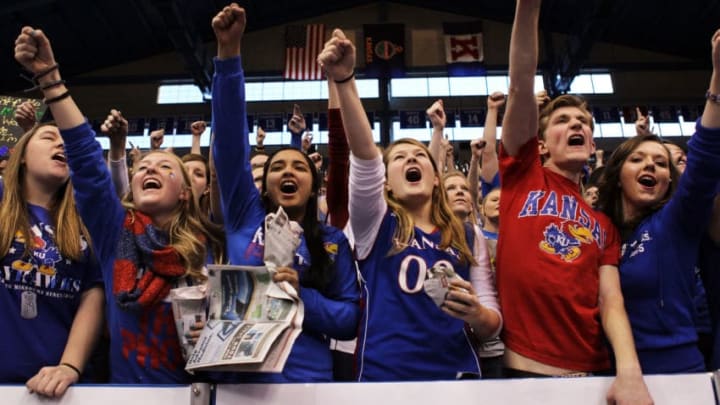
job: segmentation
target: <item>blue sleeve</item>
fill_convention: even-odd
[[[329,286],[325,296],[313,288],[300,288],[300,296],[305,306],[305,316],[302,328],[316,331],[325,334],[334,339],[347,340],[356,337],[360,317],[359,298],[360,297],[356,266],[347,240],[341,232],[333,228],[334,232],[329,245],[336,244],[337,248],[334,265],[335,269],[334,277]]]
[[[688,143],[688,156],[686,169],[681,178],[674,194],[661,213],[663,224],[682,231],[686,235],[701,235],[707,227],[711,217],[713,202],[720,177],[720,129],[710,129],[702,127],[698,118],[695,133]]]
[[[95,139],[95,133],[86,121],[80,126],[70,129],[61,131],[66,151],[77,208],[80,215],[91,236],[93,248],[101,265],[114,256],[124,217],[125,211],[118,198],[107,166],[104,160],[101,146]]]
[[[484,197],[494,189],[496,188],[500,188],[500,179],[499,172],[500,171],[496,172],[492,179],[490,183],[486,182],[484,179],[480,178],[481,184],[481,192],[483,197]]]
[[[291,139],[290,146],[297,149],[302,150],[302,132],[298,133],[297,133],[290,131],[291,133]]]
[[[213,145],[213,156],[217,175],[226,230],[231,233],[250,228],[254,231],[264,218],[264,211],[259,193],[254,185],[249,158],[249,134],[247,125],[245,96],[244,75],[241,65],[241,59],[239,57],[223,60],[215,59],[215,71],[212,88],[212,123],[214,136]]]

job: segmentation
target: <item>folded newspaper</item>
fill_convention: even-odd
[[[268,214],[265,225],[265,266],[210,265],[208,286],[209,294],[209,319],[186,364],[186,370],[274,372],[281,372],[296,340],[299,335],[304,317],[304,306],[294,288],[287,282],[273,283],[271,274],[279,266],[291,266],[303,230],[280,209],[277,214]]]

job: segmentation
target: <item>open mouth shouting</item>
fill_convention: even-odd
[[[58,152],[52,156],[52,160],[57,161],[61,163],[66,164],[67,162],[65,154],[61,152]]]
[[[579,134],[574,134],[569,137],[568,141],[568,145],[571,146],[583,146],[585,143],[585,138],[583,135]]]
[[[162,185],[161,185],[160,181],[154,178],[146,178],[142,184],[142,188],[143,190],[156,189],[160,189]]]
[[[284,180],[280,185],[280,191],[284,194],[292,194],[296,193],[298,189],[298,185],[293,181],[291,180]]]
[[[405,179],[409,182],[414,183],[419,182],[422,178],[422,173],[419,168],[414,167],[410,167],[405,173]]]
[[[642,186],[646,188],[650,188],[654,187],[657,183],[658,182],[656,178],[650,175],[646,174],[643,175],[638,178],[638,181]]]

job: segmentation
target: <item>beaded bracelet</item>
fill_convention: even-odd
[[[715,103],[720,104],[720,95],[711,93],[709,89],[705,94],[705,98],[710,101]]]

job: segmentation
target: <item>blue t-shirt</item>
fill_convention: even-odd
[[[53,240],[55,230],[48,210],[38,206],[28,204],[32,235],[27,235],[17,232],[8,252],[0,261],[2,265],[2,278],[0,282],[0,323],[5,331],[0,349],[0,356],[3,360],[0,366],[0,382],[24,383],[44,366],[57,365],[65,349],[70,330],[83,293],[89,289],[103,284],[100,269],[90,252],[86,241],[82,240],[84,260],[75,261],[62,256]],[[37,247],[26,256],[24,238],[32,238]]]

